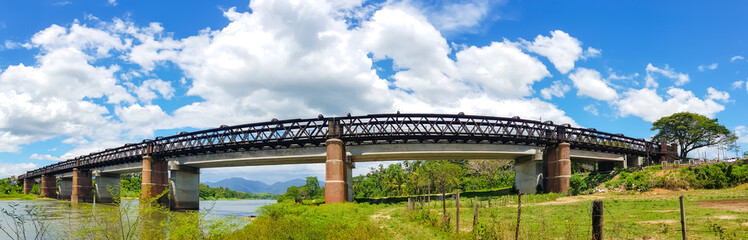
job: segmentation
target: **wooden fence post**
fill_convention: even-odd
[[[602,240],[603,238],[603,217],[604,205],[602,200],[595,200],[594,202],[593,200],[592,222],[592,240]]]
[[[684,197],[682,194],[679,198],[680,206],[680,212],[682,231],[682,239],[684,240],[688,239],[687,238],[686,222],[685,215]]]
[[[518,212],[516,229],[515,234],[515,240],[518,240],[520,224],[521,214],[521,198],[522,194],[520,193],[518,193],[518,201],[517,199],[518,205]]]
[[[473,227],[473,231],[474,231],[477,225],[478,217],[478,205],[477,196],[475,197],[476,201],[476,204],[474,206],[474,212]]]
[[[460,206],[459,201],[460,191],[461,190],[457,189],[456,196],[456,232],[459,233],[459,222]]]

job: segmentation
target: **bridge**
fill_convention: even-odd
[[[90,202],[107,203],[114,201],[111,192],[118,192],[120,175],[124,173],[142,173],[142,198],[155,197],[168,189],[169,195],[158,200],[173,209],[199,209],[199,173],[201,168],[320,163],[326,163],[325,203],[352,201],[352,170],[357,162],[409,160],[506,159],[515,160],[515,187],[521,192],[534,193],[539,184],[546,192],[567,193],[571,174],[571,161],[597,164],[599,170],[611,170],[615,167],[640,166],[646,162],[661,160],[677,155],[673,146],[585,128],[526,119],[458,114],[373,114],[360,116],[326,117],[320,115],[316,118],[280,120],[232,126],[223,125],[218,128],[192,132],[181,132],[172,136],[160,137],[88,154],[30,171],[18,177],[27,195],[35,184],[40,184],[42,196],[69,200],[73,202]]]

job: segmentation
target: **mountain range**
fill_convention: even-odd
[[[301,186],[305,184],[305,180],[299,179],[295,179],[283,182],[277,182],[271,185],[265,183],[260,181],[248,180],[243,178],[235,177],[225,179],[215,182],[205,182],[205,184],[211,187],[223,187],[227,188],[231,190],[252,193],[261,193],[270,192],[276,194],[281,194],[285,193],[288,187],[293,186]],[[324,182],[320,180],[320,185],[324,185]]]

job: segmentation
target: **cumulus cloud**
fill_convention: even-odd
[[[589,112],[595,116],[598,116],[599,114],[597,107],[593,104],[589,104],[583,108],[585,111]]]
[[[583,56],[582,42],[560,30],[555,30],[551,32],[551,37],[539,35],[531,42],[524,41],[525,47],[530,51],[546,57],[553,63],[557,70],[563,74],[567,73],[573,69],[576,61]],[[592,54],[599,53],[596,49],[591,49]]]
[[[481,0],[470,0],[466,1],[455,2],[447,1],[443,4],[438,4],[434,6],[422,6],[428,14],[429,22],[442,32],[461,31],[477,26],[488,14],[492,4],[495,1]]]
[[[532,92],[532,84],[550,75],[546,68],[539,60],[524,53],[514,44],[505,40],[504,42],[494,42],[490,45],[485,47],[479,48],[473,46],[456,53],[458,67],[462,78],[470,84],[477,84],[484,90],[494,96],[505,98],[516,98],[530,95]]]
[[[738,142],[743,143],[748,143],[748,129],[746,126],[742,125],[738,126],[733,129],[734,134],[738,137]]]
[[[617,100],[615,104],[620,112],[620,116],[624,117],[632,115],[639,117],[647,121],[653,122],[662,117],[670,115],[679,112],[692,112],[701,114],[710,117],[714,117],[716,113],[724,110],[724,106],[716,102],[712,99],[699,99],[690,91],[678,88],[672,88],[668,89],[666,98],[658,95],[655,89],[645,88],[643,89],[632,89],[624,93],[621,99]]]
[[[729,93],[717,90],[711,87],[710,86],[707,90],[708,95],[707,98],[709,99],[718,100],[724,102],[728,102],[730,97]]]
[[[541,95],[544,99],[549,100],[554,96],[557,97],[564,97],[565,93],[569,91],[570,89],[569,85],[564,84],[560,81],[554,81],[552,85],[550,87],[542,89],[541,91]]]
[[[690,78],[688,74],[685,74],[676,72],[667,65],[663,68],[659,68],[654,66],[650,63],[646,66],[646,74],[645,78],[646,82],[645,86],[648,88],[657,88],[659,84],[656,80],[657,74],[661,75],[667,78],[674,80],[674,86],[680,86],[690,81]]]
[[[584,59],[596,57],[598,57],[600,56],[602,52],[601,50],[590,47],[588,47],[586,51],[584,53],[582,57]]]
[[[601,74],[595,70],[583,68],[579,68],[568,76],[573,81],[574,85],[578,90],[577,95],[582,96],[587,96],[597,100],[610,101],[618,98],[617,92],[612,88],[601,78]]]
[[[732,88],[734,89],[738,89],[742,88],[742,87],[745,82],[746,81],[735,81],[734,83],[733,81]]]
[[[220,29],[206,29],[193,36],[175,40],[156,22],[140,28],[131,22],[115,19],[111,22],[100,22],[94,17],[86,17],[97,27],[90,27],[76,22],[68,27],[54,25],[35,34],[28,45],[40,50],[35,66],[15,65],[0,72],[0,151],[17,151],[24,144],[60,136],[76,148],[58,157],[65,159],[153,136],[154,130],[186,127],[201,128],[285,118],[324,115],[362,114],[376,112],[426,112],[516,116],[578,125],[554,104],[530,97],[534,92],[532,85],[550,76],[546,66],[534,56],[527,54],[523,43],[500,39],[483,46],[467,46],[454,50],[440,31],[449,28],[447,24],[436,27],[423,12],[407,3],[394,4],[386,3],[353,26],[341,14],[361,6],[361,2],[341,1],[271,1],[257,0],[250,3],[251,12],[237,12],[235,7],[223,12],[230,24]],[[553,31],[550,38],[541,36],[531,44],[540,55],[549,57],[557,68],[573,68],[574,62],[584,54],[578,41],[562,31]],[[152,103],[157,98],[170,99],[179,94],[170,81],[160,79],[155,69],[167,62],[174,63],[184,74],[181,85],[188,89],[186,94],[200,99],[169,112]],[[540,95],[562,97],[571,87],[555,83]],[[375,63],[386,59],[392,61],[394,74],[383,79]],[[600,55],[596,49],[587,48],[588,56]],[[45,154],[35,154],[34,159],[53,158]],[[569,42],[576,44],[580,51],[568,46]],[[117,60],[126,61],[121,64],[111,64]]]
[[[63,160],[65,159],[60,159],[59,157],[55,157],[51,155],[47,154],[42,155],[38,154],[34,153],[36,154],[32,154],[29,158],[31,159],[40,160],[59,161]]]
[[[742,56],[738,55],[733,57],[730,59],[730,62],[734,62],[738,60],[742,60],[745,58]]]
[[[706,70],[713,70],[717,69],[718,65],[717,63],[711,63],[713,64],[705,65],[699,65],[697,68],[698,70],[702,72]]]
[[[26,172],[37,168],[38,167],[36,164],[32,163],[21,163],[17,164],[7,163],[0,162],[0,178],[7,178],[14,175],[17,176],[26,173]]]

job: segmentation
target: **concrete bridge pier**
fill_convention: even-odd
[[[542,151],[537,151],[536,155],[519,158],[515,160],[514,171],[515,169],[515,188],[522,193],[527,193],[531,194],[536,193],[538,185],[542,186],[544,177],[543,172],[543,155]]]
[[[72,187],[71,203],[89,203],[93,202],[93,198],[92,177],[91,171],[87,169],[74,168],[73,171]]]
[[[545,174],[544,187],[545,192],[559,193],[568,194],[570,183],[571,172],[570,147],[569,143],[564,142],[552,147],[546,148],[544,152]]]
[[[326,168],[325,191],[325,203],[340,203],[352,200],[352,192],[349,185],[350,184],[351,166],[348,162],[344,142],[339,139],[330,139],[326,141]]]
[[[170,199],[170,209],[175,210],[199,210],[199,177],[200,173],[199,168],[178,165],[176,162],[169,162],[169,169],[171,173],[171,178],[169,179]]]
[[[151,156],[146,155],[142,157],[142,174],[141,195],[141,199],[153,198],[158,196],[166,190],[168,186],[168,171],[167,162],[161,159],[152,158]],[[164,194],[155,202],[164,205],[168,204],[167,199],[168,195]]]
[[[59,187],[58,192],[59,192],[58,197],[59,200],[70,200],[71,198],[73,185],[72,180],[72,178],[69,178],[61,177],[57,179]]]
[[[95,182],[94,186],[95,190],[95,203],[110,203],[114,202],[115,197],[119,195],[120,191],[120,184],[121,180],[120,178],[120,174],[104,173],[97,171],[92,173],[95,178]]]
[[[624,167],[638,167],[643,165],[643,157],[635,156],[637,155],[627,155],[625,156],[626,160],[626,166]]]
[[[56,180],[55,176],[51,175],[42,175],[41,178],[41,194],[43,197],[50,198],[56,198]]]
[[[34,179],[24,179],[23,182],[23,193],[27,195],[30,194],[31,190],[32,190],[33,186],[35,183]]]

